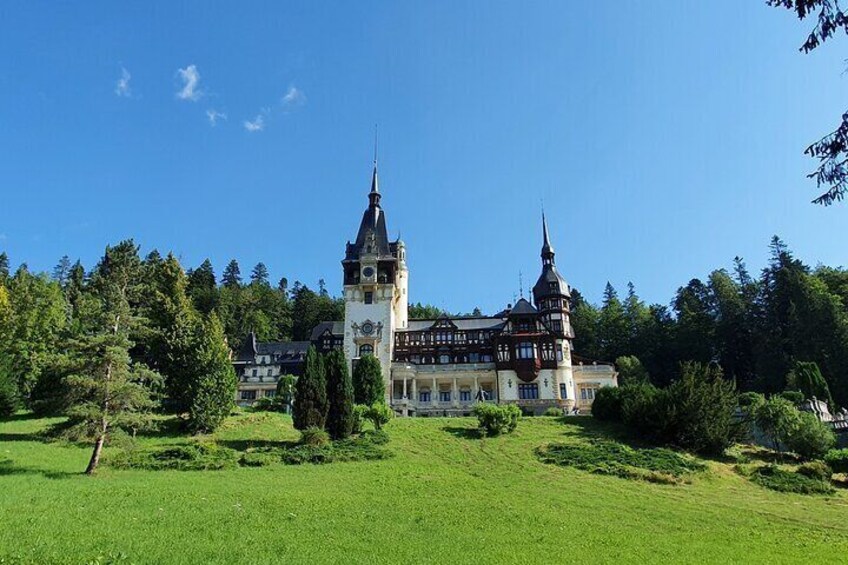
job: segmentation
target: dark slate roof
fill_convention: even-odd
[[[373,233],[374,247],[371,251],[381,257],[385,256],[392,257],[391,243],[388,238],[385,215],[380,205],[380,196],[377,177],[377,168],[375,163],[372,179],[372,186],[369,195],[369,205],[363,215],[355,242],[347,245],[346,254],[346,260],[356,260],[365,251]]]
[[[554,264],[544,265],[542,273],[533,288],[533,295],[537,300],[541,297],[551,294],[549,290],[549,282],[556,282],[559,284],[560,294],[570,298],[570,289],[568,283],[558,272]]]
[[[312,330],[310,340],[315,341],[328,330],[335,336],[343,336],[344,332],[344,322],[340,321],[325,321],[315,326]]]
[[[511,310],[509,314],[510,316],[517,315],[527,315],[538,314],[538,311],[530,302],[523,298],[521,298],[515,305]]]
[[[237,361],[253,361],[257,352],[257,346],[256,337],[254,332],[250,332],[247,336],[236,358]]]
[[[505,323],[503,319],[490,317],[479,317],[477,318],[450,318],[450,321],[460,330],[499,330],[503,328]],[[407,329],[397,329],[398,332],[411,331],[421,331],[428,330],[434,326],[437,322],[446,318],[441,318],[437,319],[429,319],[409,320]]]

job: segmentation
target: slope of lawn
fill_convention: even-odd
[[[775,493],[753,484],[733,472],[729,464],[707,461],[708,471],[693,476],[688,484],[671,486],[604,476],[540,462],[533,450],[549,442],[583,442],[608,433],[590,418],[535,418],[523,420],[514,435],[479,440],[472,419],[397,419],[388,426],[394,458],[380,461],[252,468],[200,472],[119,470],[104,466],[96,477],[82,476],[90,450],[61,443],[44,443],[38,434],[51,422],[24,414],[0,424],[0,563],[190,563],[345,562],[390,563],[572,562],[733,563],[843,562],[848,552],[848,495],[842,490],[830,497]],[[286,415],[255,413],[231,417],[212,440],[237,449],[298,438]],[[139,443],[170,445],[191,440],[164,432]]]

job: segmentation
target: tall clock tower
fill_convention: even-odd
[[[408,275],[405,245],[401,240],[389,241],[387,233],[385,215],[381,207],[377,168],[375,159],[368,207],[364,213],[355,242],[348,241],[343,262],[344,300],[345,300],[344,347],[345,356],[351,364],[357,359],[365,355],[374,355],[380,362],[388,396],[390,392],[390,375],[395,328],[406,328],[408,321]]]

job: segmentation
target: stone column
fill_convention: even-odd
[[[472,401],[476,400],[477,397],[480,389],[479,384],[479,379],[477,375],[475,375],[474,378],[474,388],[472,394]]]
[[[452,405],[457,408],[459,407],[459,401],[458,384],[457,379],[458,378],[454,377],[452,383],[452,389],[451,393],[452,401]]]
[[[412,393],[413,401],[417,407],[418,400],[417,389],[417,378],[413,376],[412,385]]]
[[[407,400],[408,399],[407,390],[407,378],[405,374],[404,373],[403,382],[403,400]]]
[[[439,392],[435,375],[432,379],[431,398],[431,402],[434,407],[438,405],[438,400]]]

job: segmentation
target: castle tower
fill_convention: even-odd
[[[355,242],[348,241],[344,258],[342,262],[345,306],[344,352],[351,365],[359,358],[365,355],[374,355],[380,361],[387,394],[390,390],[390,373],[395,329],[406,327],[408,319],[408,276],[405,245],[399,240],[390,242],[387,233],[385,214],[381,208],[377,164],[375,159],[369,196],[369,205],[363,215]]]
[[[556,337],[557,361],[556,380],[559,384],[558,391],[561,401],[574,401],[576,394],[573,379],[571,357],[571,345],[574,335],[570,322],[570,288],[567,282],[558,271],[555,262],[555,252],[551,244],[546,219],[543,212],[543,243],[541,251],[542,273],[533,288],[533,298],[543,323]]]

